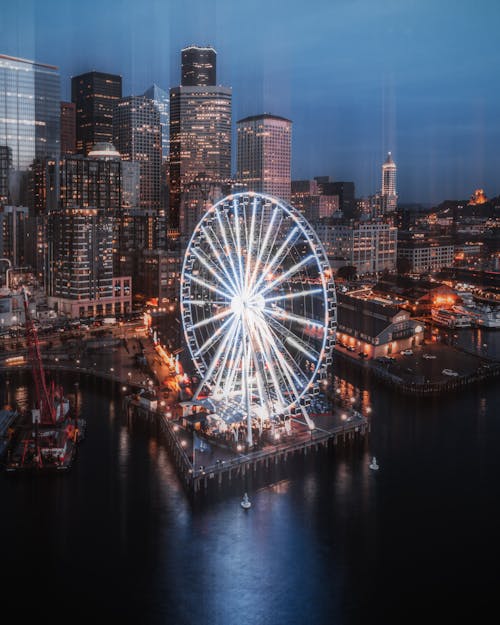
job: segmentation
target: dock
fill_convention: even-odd
[[[192,440],[194,432],[181,427],[176,419],[169,417],[161,410],[151,410],[140,404],[138,400],[129,395],[124,398],[124,410],[128,419],[136,417],[145,419],[157,425],[165,440],[169,454],[176,468],[178,476],[189,494],[205,492],[214,486],[220,488],[242,480],[249,474],[263,471],[267,474],[278,465],[284,465],[293,458],[315,453],[323,449],[333,449],[338,446],[345,446],[358,439],[362,439],[369,431],[369,420],[354,410],[340,425],[336,421],[329,424],[323,423],[311,432],[298,421],[290,434],[274,444],[264,444],[260,448],[242,453],[225,447],[216,447],[208,438],[207,441],[213,449],[212,454],[194,452]]]

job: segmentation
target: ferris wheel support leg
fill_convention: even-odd
[[[308,426],[311,431],[315,429],[315,425],[314,421],[310,418],[304,406],[301,405],[301,410],[305,420]]]
[[[244,373],[245,396],[247,419],[247,443],[249,448],[253,447],[253,441],[251,417],[250,404],[250,394],[248,374],[249,365],[248,356],[247,334],[246,321],[244,319],[242,325],[243,351]]]

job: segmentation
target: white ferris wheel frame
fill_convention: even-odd
[[[250,342],[246,335],[252,332],[251,322],[257,323],[260,340],[256,340],[261,355],[268,356],[264,339],[272,341],[272,329],[265,328],[263,310],[267,316],[269,310],[266,306],[269,302],[321,294],[323,319],[306,319],[285,310],[285,318],[300,324],[306,321],[323,333],[317,359],[310,354],[316,365],[301,389],[295,387],[292,377],[283,366],[287,383],[296,395],[287,403],[278,387],[273,390],[283,401],[275,412],[267,410],[266,418],[271,419],[287,413],[302,413],[309,427],[313,430],[314,424],[307,414],[307,396],[318,383],[318,378],[326,376],[326,368],[331,362],[331,353],[334,344],[336,324],[335,289],[330,265],[325,251],[316,233],[301,213],[283,201],[262,193],[244,192],[230,195],[220,200],[207,210],[193,232],[185,252],[182,269],[180,306],[185,340],[200,378],[193,400],[197,401],[203,388],[221,392],[222,369],[229,360],[241,363],[240,391],[241,401],[238,408],[242,417],[246,414],[248,443],[252,441],[251,421],[256,415],[256,404],[251,402],[251,392],[254,387],[249,388],[249,371],[253,368],[261,404],[263,400],[260,378],[254,354],[248,354]],[[270,202],[295,224],[271,259],[271,252],[283,220],[279,223],[266,260],[263,255],[268,245],[273,223],[278,211],[274,210],[264,240],[258,240],[254,258],[255,237],[254,224],[257,207],[263,212]],[[262,296],[310,263],[317,267],[319,283],[309,290],[266,298]],[[216,304],[208,300],[193,300],[190,293],[193,283],[224,300],[224,309],[210,317],[193,322],[193,305]],[[266,285],[265,276],[276,270],[286,257],[287,247],[301,235],[309,247],[307,256]],[[228,241],[221,219],[222,211],[233,212],[237,232],[231,231],[232,242]],[[222,325],[200,345],[196,330],[219,321]],[[217,222],[223,240],[213,241],[206,228],[213,218]],[[201,264],[214,280],[211,284],[190,271],[196,263]],[[206,362],[201,353],[219,341],[219,346],[210,362]],[[308,346],[296,337],[287,337],[291,344],[304,353]],[[248,230],[248,219],[246,211],[251,210],[250,235],[239,227],[240,211]],[[207,244],[214,256],[210,258],[200,252],[200,241]],[[225,349],[228,343],[237,339],[242,334],[241,348]],[[227,388],[224,399],[229,405],[232,401]],[[236,246],[236,254],[228,252],[231,242]],[[242,245],[242,234],[246,236],[245,243],[250,242],[247,250]],[[243,262],[243,249],[250,258],[250,262]],[[276,387],[278,381],[271,371],[269,376]],[[226,380],[229,389],[236,380]],[[218,362],[224,352],[224,363]],[[260,292],[255,290],[263,284]],[[219,367],[214,380],[214,371]],[[262,231],[262,214],[260,225]]]

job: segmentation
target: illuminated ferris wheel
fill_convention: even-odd
[[[252,442],[252,423],[261,427],[266,420],[274,420],[294,414],[303,414],[310,428],[315,426],[306,412],[311,396],[318,392],[317,383],[330,363],[335,331],[335,291],[327,256],[316,234],[300,213],[290,206],[272,197],[255,193],[241,193],[225,197],[207,211],[194,231],[185,254],[181,280],[181,311],[185,338],[201,380],[192,398],[195,402],[208,395],[219,416],[227,422],[247,419],[247,441]]]

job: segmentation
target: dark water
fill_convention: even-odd
[[[162,445],[157,442],[154,431],[138,423],[128,428],[111,393],[99,385],[81,389],[81,409],[88,422],[88,435],[73,471],[68,475],[35,479],[0,475],[1,609],[22,592],[24,599],[15,601],[17,613],[38,623],[58,622],[232,625],[419,623],[459,623],[470,612],[470,623],[484,622],[488,607],[496,607],[499,577],[500,447],[500,404],[495,384],[439,401],[423,402],[395,397],[383,388],[357,380],[362,408],[371,407],[372,432],[367,446],[295,464],[292,477],[273,486],[250,490],[253,507],[248,513],[239,508],[240,492],[210,499],[193,508],[185,496]],[[375,452],[382,469],[376,474],[368,469],[368,457]],[[20,388],[16,397],[23,402],[26,392]]]

